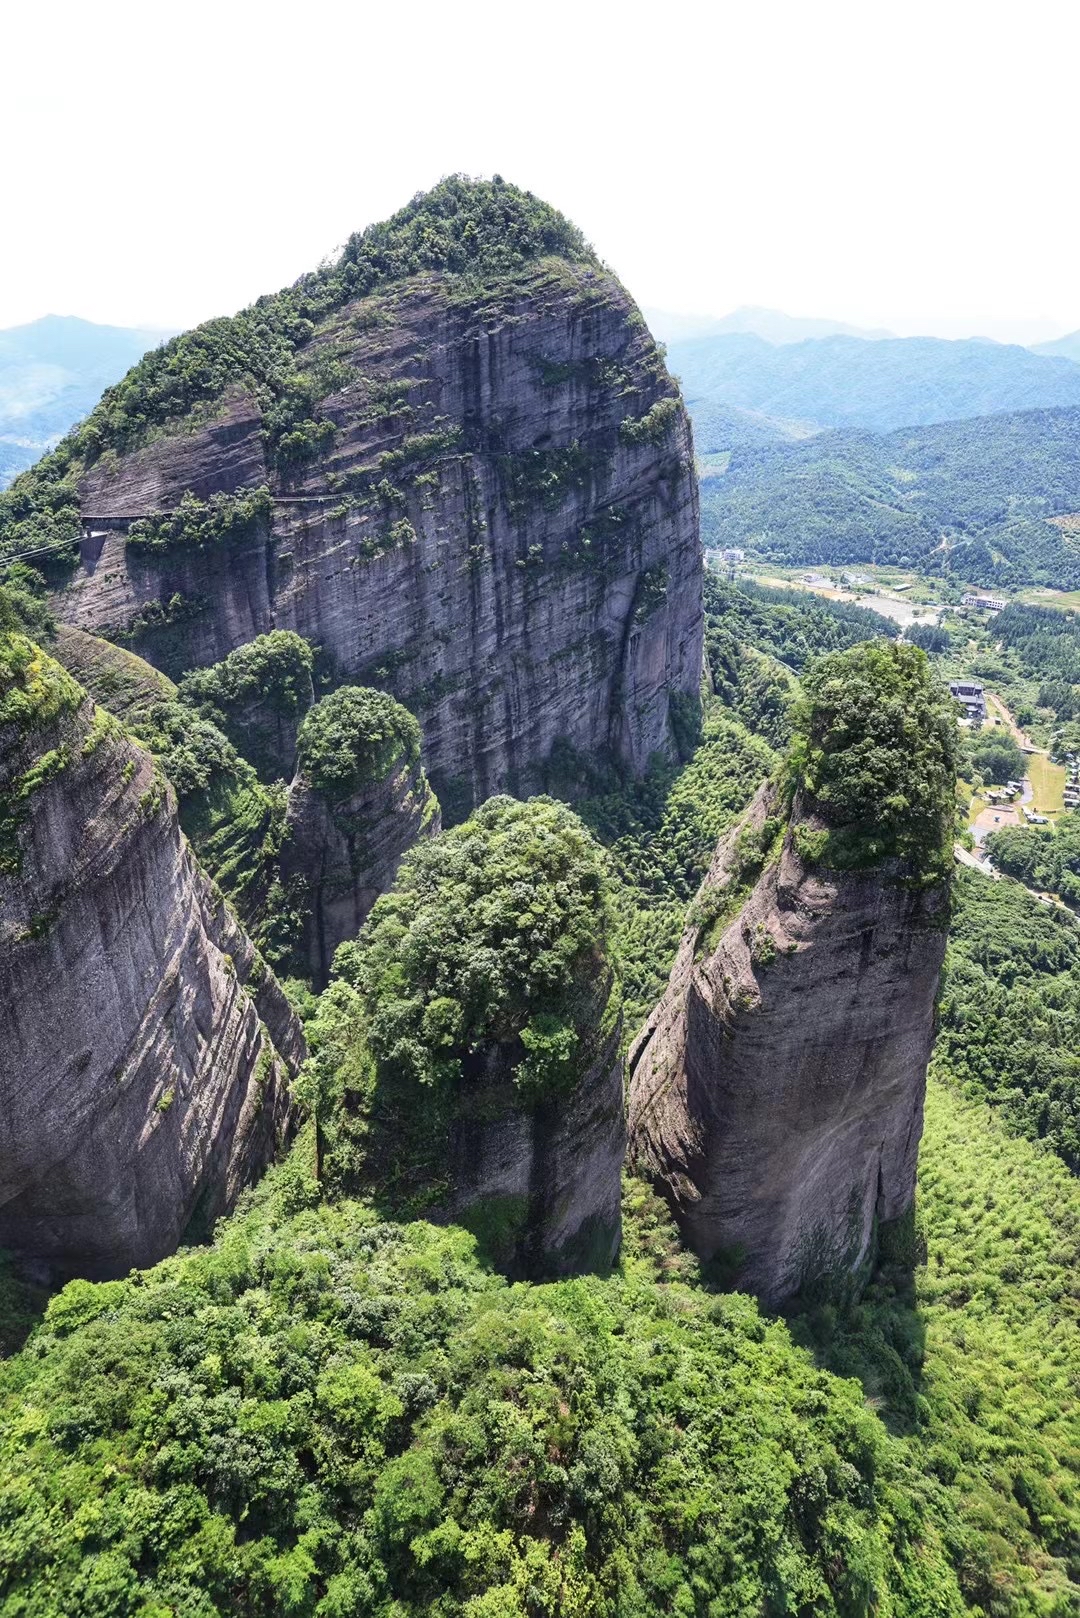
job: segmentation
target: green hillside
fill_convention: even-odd
[[[1080,410],[1068,409],[990,416],[876,436],[866,433],[829,433],[791,445],[757,451],[734,449],[725,475],[703,485],[703,532],[708,545],[740,547],[783,564],[891,562],[990,586],[1048,585],[1068,589],[1080,584],[1080,533],[1051,519],[1080,511]]]
[[[734,407],[820,429],[863,429],[879,432],[994,413],[1080,404],[1080,368],[1070,358],[977,339],[951,340],[924,337],[871,339],[837,334],[796,342],[771,342],[747,330],[674,342],[669,346],[669,363],[680,379],[692,411],[703,405]]]

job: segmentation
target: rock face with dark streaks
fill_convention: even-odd
[[[0,1041],[6,1054],[0,1073],[0,1243],[52,1274],[112,1275],[154,1261],[175,1248],[187,1228],[199,1234],[265,1166],[284,1137],[289,1117],[288,1080],[304,1054],[300,1029],[277,983],[200,869],[180,831],[174,797],[152,758],[56,663],[18,634],[0,637]]]
[[[289,789],[286,835],[281,854],[282,876],[290,892],[302,896],[306,915],[304,948],[310,972],[318,988],[325,986],[336,947],[357,934],[378,897],[392,886],[401,858],[419,837],[437,834],[441,826],[439,806],[426,778],[420,757],[420,731],[415,719],[386,693],[343,686],[316,705],[306,718],[298,736],[299,770]]]
[[[614,988],[609,971],[598,979],[594,1004],[595,1031],[591,1058],[570,1090],[549,1102],[531,1105],[514,1088],[511,1050],[493,1047],[483,1051],[460,1088],[457,1109],[450,1125],[443,1171],[446,1195],[429,1217],[453,1219],[476,1231],[483,1247],[510,1276],[538,1278],[607,1271],[617,1259],[621,1243],[621,1178],[626,1146],[624,1115],[624,1065],[620,1053],[621,1019],[611,1018],[599,1033]]]
[[[736,1285],[776,1305],[814,1282],[847,1285],[873,1257],[876,1229],[912,1207],[937,985],[946,942],[949,886],[942,851],[950,837],[955,719],[912,648],[869,648],[825,660],[815,680],[799,790],[791,810],[775,785],[762,787],[741,823],[723,839],[693,908],[666,993],[629,1052],[631,1156],[666,1194],[690,1246]],[[885,802],[895,806],[897,829],[881,825]],[[868,768],[882,771],[880,790],[868,788]],[[911,688],[892,690],[896,667]]]
[[[398,697],[421,720],[426,768],[452,818],[494,791],[535,789],[554,744],[614,755],[640,775],[653,752],[671,754],[678,705],[698,695],[702,639],[702,567],[690,427],[678,390],[629,296],[586,248],[540,245],[510,271],[464,274],[440,268],[384,275],[373,290],[351,296],[344,271],[304,325],[289,325],[293,370],[307,388],[310,419],[284,438],[278,423],[299,385],[274,374],[258,388],[240,376],[195,418],[167,419],[142,448],[125,442],[83,466],[78,485],[83,512],[133,516],[264,484],[274,497],[267,512],[220,541],[140,546],[111,531],[84,543],[80,565],[54,605],[66,623],[129,642],[171,675],[218,661],[246,641],[275,628],[293,630],[319,646],[336,679],[376,685]],[[453,206],[470,206],[459,182]]]

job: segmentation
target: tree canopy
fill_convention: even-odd
[[[414,847],[401,866],[394,888],[378,901],[357,943],[342,945],[335,962],[337,973],[361,991],[369,1012],[368,1039],[377,1063],[395,1076],[425,1085],[458,1078],[471,1055],[487,1043],[509,1046],[523,1081],[532,1076],[542,1036],[564,1030],[577,1045],[581,1009],[605,972],[610,919],[600,851],[576,815],[552,799],[490,798],[468,821]],[[568,1062],[552,1077],[573,1075],[573,1062]]]
[[[365,787],[384,780],[397,760],[413,764],[420,758],[420,728],[414,717],[390,695],[369,688],[342,686],[319,701],[305,716],[298,735],[298,764],[312,786],[333,801],[343,800]]]
[[[906,861],[917,875],[937,880],[949,869],[958,745],[956,715],[949,693],[934,674],[924,651],[908,645],[872,641],[819,659],[804,677],[802,698],[795,711],[795,730],[788,775],[805,808],[819,814],[831,831],[826,856],[836,865],[875,864],[891,856]]]

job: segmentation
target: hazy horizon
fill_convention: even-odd
[[[1013,321],[1006,318],[990,323],[994,329],[977,329],[975,322],[958,318],[898,317],[891,326],[886,320],[864,327],[843,315],[832,315],[818,310],[794,311],[772,309],[760,304],[748,304],[721,311],[679,310],[644,306],[643,311],[656,338],[668,343],[716,334],[709,328],[744,312],[775,315],[794,320],[811,320],[855,327],[854,335],[870,335],[880,338],[932,337],[947,340],[986,340],[1006,345],[1031,346],[1072,335],[1070,329],[1053,323]],[[138,332],[163,341],[188,327],[160,323],[96,321],[76,311],[48,310],[28,320],[0,326],[0,336],[51,319],[75,319],[106,328]],[[218,314],[230,314],[235,311],[221,310]]]
[[[1080,41],[1080,11],[1061,0],[1035,0],[1018,23],[964,0],[869,9],[853,0],[827,0],[813,11],[787,0],[765,12],[675,3],[657,25],[633,26],[622,8],[552,1],[540,25],[484,0],[447,8],[419,0],[406,22],[329,0],[301,64],[294,31],[245,0],[226,7],[194,0],[181,16],[117,0],[89,9],[61,0],[47,12],[20,11],[5,22],[9,74],[0,127],[22,159],[5,176],[5,216],[19,232],[0,272],[0,328],[59,312],[127,328],[180,329],[237,309],[315,266],[357,229],[385,217],[447,173],[500,174],[552,202],[577,223],[643,306],[714,318],[747,304],[898,332],[1036,342],[1080,329],[1072,187],[1072,68]]]

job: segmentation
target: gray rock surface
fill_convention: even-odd
[[[411,761],[403,756],[393,765],[386,777],[339,801],[333,803],[300,772],[291,784],[281,862],[282,876],[290,893],[301,895],[308,912],[304,944],[308,967],[318,990],[326,985],[335,951],[340,943],[357,935],[377,898],[391,887],[404,854],[422,836],[434,835],[442,828],[439,807],[419,760]]]
[[[198,1236],[264,1167],[285,1135],[289,1118],[288,1078],[304,1055],[301,1032],[281,989],[200,869],[179,829],[174,796],[151,759],[55,663],[39,654],[29,691],[39,711],[33,721],[0,726],[0,797],[8,827],[0,878],[0,1172],[0,1246],[9,1247],[49,1274],[115,1275],[171,1252],[189,1227]]]
[[[708,929],[688,925],[666,993],[629,1052],[631,1155],[668,1197],[689,1245],[704,1259],[719,1259],[733,1283],[776,1305],[816,1278],[858,1271],[871,1252],[876,1222],[900,1217],[912,1206],[937,984],[945,946],[946,893],[940,888],[914,892],[885,870],[856,875],[807,868],[800,860],[788,828],[778,858],[765,868],[726,926],[721,912],[713,947],[702,947]],[[743,821],[721,841],[702,890],[705,899],[732,881],[744,827],[752,832],[778,811],[772,787],[761,788]]]
[[[186,488],[202,495],[269,480],[279,500],[263,530],[245,542],[137,556],[116,533],[86,544],[83,564],[55,604],[63,620],[94,633],[124,634],[147,602],[173,603],[174,623],[135,637],[134,648],[171,674],[213,661],[272,627],[292,628],[321,646],[338,677],[390,689],[422,721],[426,764],[444,804],[464,807],[500,789],[534,787],[553,744],[564,740],[589,757],[609,748],[639,773],[653,751],[670,752],[672,695],[696,696],[702,659],[701,563],[690,427],[674,384],[629,297],[612,277],[584,266],[546,259],[503,289],[470,292],[436,273],[416,276],[341,310],[299,355],[305,369],[333,359],[340,382],[321,407],[338,431],[327,453],[285,480],[266,465],[258,409],[236,391],[212,421],[91,469],[81,485],[84,511],[133,514],[174,506]]]
[[[517,1279],[606,1271],[615,1261],[621,1246],[621,1179],[626,1147],[623,1061],[620,1055],[621,1020],[597,1042],[593,1056],[571,1092],[536,1108],[523,1104],[516,1097],[504,1050],[497,1047],[485,1054],[482,1070],[471,1075],[459,1093],[457,1115],[451,1127],[445,1169],[449,1189],[440,1214],[475,1229],[502,1269]],[[604,1002],[611,978],[599,986],[598,1005]]]

